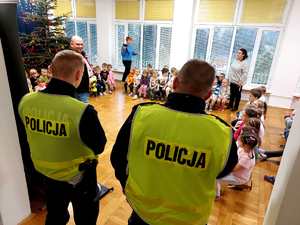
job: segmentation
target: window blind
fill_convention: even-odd
[[[121,49],[123,45],[125,42],[125,29],[124,25],[116,25],[115,28],[115,60],[115,64],[117,64],[112,66],[123,66],[121,53]]]
[[[283,18],[284,11],[286,6],[286,0],[244,0],[243,10],[241,20],[242,23],[281,23]]]
[[[116,0],[115,3],[115,19],[119,19],[134,20],[139,20],[140,10],[140,1],[118,1]]]
[[[236,5],[236,0],[200,0],[199,8],[198,21],[201,22],[233,22],[235,9]]]
[[[96,18],[96,5],[95,1],[89,0],[90,1],[81,0],[77,0],[75,1],[76,5],[76,17],[83,18]]]
[[[173,16],[174,0],[146,0],[145,3],[145,20],[150,20],[167,21],[171,21],[173,20]]]
[[[78,22],[77,20],[76,24],[77,28],[77,35],[81,37],[83,41],[84,45],[83,51],[86,53],[86,57],[87,57],[89,61],[90,59],[90,55],[88,49],[88,39],[87,26],[87,22]]]
[[[140,53],[141,45],[141,25],[137,24],[128,24],[128,37],[129,35],[132,39],[131,46],[132,44],[133,49],[135,52],[139,51]],[[137,67],[135,68],[140,68],[140,55],[137,55],[132,57],[132,66]]]
[[[91,57],[90,62],[93,62],[98,63],[97,46],[97,25],[95,24],[90,24],[90,39],[91,53]]]
[[[66,24],[66,29],[65,27],[66,31],[66,37],[70,38],[75,35],[75,22],[73,21],[67,21]]]
[[[69,0],[57,0],[57,5],[55,6],[57,6],[54,10],[53,12],[54,16],[63,16],[63,14],[68,14],[69,17],[73,16],[72,15],[72,10],[71,1]]]
[[[209,37],[210,29],[197,29],[196,33],[195,46],[194,50],[194,54],[193,58],[205,61],[206,59],[207,49],[208,45],[208,41]]]
[[[156,60],[156,53],[157,33],[157,26],[155,25],[144,25],[143,28],[143,40],[142,63],[142,68],[146,68],[148,64],[151,64],[153,69],[156,68],[155,62]]]
[[[210,62],[213,67],[215,68],[217,76],[221,73],[226,73],[227,68],[229,61],[229,57],[231,46],[232,39],[233,35],[233,28],[217,27],[214,30],[214,34],[211,52]]]
[[[169,62],[170,64],[170,57],[171,43],[172,31],[172,27],[161,27],[160,34],[159,54],[159,58],[158,69],[160,70],[166,65],[168,65],[170,68]]]

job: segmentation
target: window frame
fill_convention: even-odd
[[[228,78],[229,71],[232,54],[237,54],[233,52],[237,29],[239,28],[252,29],[257,29],[257,33],[253,50],[253,53],[250,65],[249,66],[249,70],[245,87],[246,88],[262,86],[259,84],[251,83],[257,59],[258,53],[263,31],[279,31],[279,34],[274,55],[270,69],[270,71],[267,82],[266,87],[270,88],[273,79],[273,75],[280,48],[281,43],[284,29],[275,27],[266,27],[244,26],[234,26],[233,34],[231,44],[230,52],[228,60],[228,64],[225,76]],[[224,27],[228,28],[232,26],[221,26],[218,24],[213,25],[215,26],[209,25],[196,25],[194,26],[190,58],[193,59],[195,46],[196,34],[197,29],[205,29],[209,28],[210,32],[208,42],[206,56],[206,62],[210,62],[211,53],[213,40],[214,30],[217,27]]]
[[[113,47],[113,55],[112,53],[113,61],[113,66],[115,70],[118,71],[123,72],[125,67],[124,66],[114,66],[115,64],[116,65],[116,47],[115,42],[116,38],[115,27],[117,25],[124,25],[125,31],[125,39],[128,35],[128,24],[137,24],[141,25],[141,38],[140,40],[141,44],[141,48],[139,52],[140,62],[139,68],[142,69],[143,49],[143,37],[144,39],[143,31],[143,27],[145,26],[152,25],[157,26],[156,53],[155,65],[158,66],[159,54],[160,35],[160,31],[161,27],[171,27],[173,33],[173,26],[174,22],[172,21],[163,21],[149,20],[145,20],[145,0],[137,0],[140,1],[140,19],[138,20],[115,19],[115,1],[113,1],[113,38],[114,42]],[[174,20],[174,10],[176,2],[176,0],[174,0],[173,17]],[[172,35],[171,37],[171,47],[170,52],[172,48]],[[160,70],[163,68],[157,68]],[[126,0],[120,0],[123,1],[128,1]],[[126,42],[124,38],[124,43]],[[135,56],[133,57],[137,57],[139,56]]]

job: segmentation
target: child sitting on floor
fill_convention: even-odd
[[[37,86],[35,86],[35,92],[43,90],[46,88],[45,84],[45,80],[42,78],[38,78],[37,81]]]
[[[205,111],[207,110],[208,106],[209,105],[210,105],[209,107],[209,111],[212,112],[213,107],[218,97],[219,93],[219,91],[220,87],[218,83],[218,79],[216,76],[215,78],[212,89],[213,93],[207,101],[206,99]]]
[[[244,111],[243,109],[243,114],[241,120],[242,122],[240,126],[236,132],[235,131],[234,137],[235,141],[237,141],[239,136],[241,132],[241,129],[244,127],[246,119],[251,118],[251,117],[258,118],[258,115],[256,111],[252,109],[245,109]]]
[[[128,75],[127,80],[128,81],[124,83],[125,92],[122,94],[127,94],[127,87],[131,88],[130,89],[130,94],[127,95],[129,96],[133,96],[133,87],[135,72],[136,67],[135,69],[135,67],[131,67],[130,72]]]
[[[158,82],[158,78],[157,77],[158,73],[157,69],[153,69],[151,72],[151,77],[150,79],[148,88],[146,90],[148,95],[152,101],[154,100],[156,91],[157,89]],[[154,93],[151,93],[152,92]]]
[[[113,65],[109,64],[107,65],[107,69],[109,73],[109,79],[108,77],[109,81],[109,82],[111,86],[111,90],[115,91],[116,87],[115,86],[115,80],[112,70],[112,66]]]
[[[261,109],[262,113],[262,115],[260,119],[263,124],[264,122],[264,121],[266,118],[267,109],[267,105],[266,102],[260,100],[256,100],[251,103],[257,107],[257,108]]]
[[[221,187],[220,183],[225,183],[229,184],[240,185],[245,183],[249,180],[255,164],[255,159],[253,149],[259,142],[259,138],[257,134],[259,132],[254,128],[253,127],[251,132],[242,132],[238,140],[239,145],[238,152],[238,162],[230,174],[222,178],[216,180],[216,195],[215,200],[219,200],[220,198]]]
[[[161,101],[165,101],[164,100],[166,94],[166,90],[168,79],[168,72],[169,72],[167,68],[163,68],[162,70],[162,74],[158,79],[158,87],[156,92],[157,98],[158,101],[160,98],[160,92],[161,94]]]
[[[134,79],[134,83],[133,88],[135,88],[135,93],[132,99],[134,100],[137,99],[139,92],[140,86],[141,88],[140,81],[141,80],[140,69],[138,68],[136,68],[135,73]]]
[[[149,85],[149,80],[150,80],[148,76],[148,70],[144,70],[140,81],[141,86],[140,88],[139,95],[138,99],[139,98],[141,97],[143,90],[144,92],[144,98],[142,99],[146,99],[147,93],[147,91],[146,91]]]

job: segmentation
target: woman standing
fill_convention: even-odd
[[[239,103],[241,98],[241,94],[242,88],[247,78],[249,67],[249,65],[246,59],[247,57],[248,59],[247,50],[245,49],[240,49],[237,54],[237,58],[233,63],[231,66],[230,87],[230,101],[229,105],[226,109],[234,108],[230,111],[237,111],[239,106]],[[235,98],[235,104],[233,108],[233,105],[234,100]]]
[[[132,55],[137,55],[140,53],[138,52],[134,52],[133,47],[131,45],[132,38],[128,36],[127,38],[126,36],[126,44],[123,45],[121,51],[123,65],[125,66],[125,70],[123,74],[122,80],[124,83],[127,77],[130,72],[130,70],[132,59]]]

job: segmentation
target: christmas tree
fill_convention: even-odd
[[[62,50],[69,48],[70,38],[65,37],[65,29],[63,29],[63,25],[67,19],[68,14],[63,14],[62,16],[54,17],[53,11],[57,6],[56,0],[36,0],[31,2],[33,9],[33,13],[23,12],[22,17],[23,22],[27,24],[32,22],[36,23],[36,27],[31,34],[20,33],[20,42],[21,46],[24,50],[23,59],[25,69],[28,70],[32,68],[36,69],[38,72],[42,68],[47,68],[51,63],[56,53]]]

